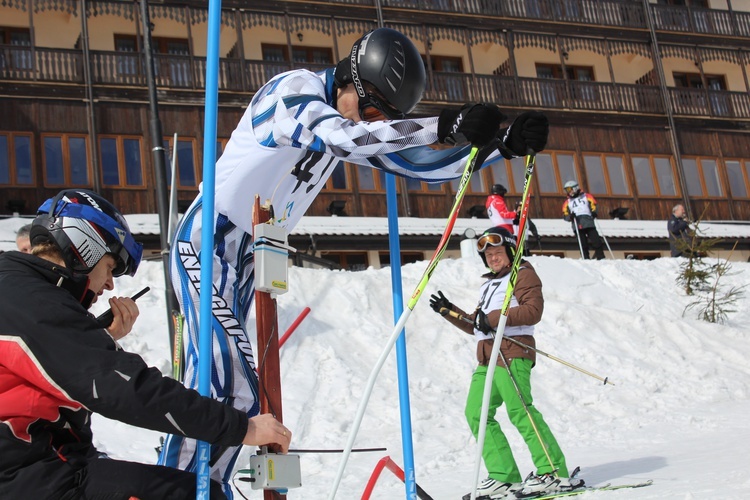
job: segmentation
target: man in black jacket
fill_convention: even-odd
[[[690,237],[688,233],[690,227],[689,223],[686,219],[687,215],[684,207],[681,203],[673,207],[672,214],[668,222],[668,232],[671,254],[672,257],[678,257],[685,256],[689,251],[688,247],[690,242]]]
[[[162,432],[179,434],[221,446],[269,444],[276,451],[287,452],[291,436],[290,431],[268,414],[249,419],[244,413],[194,392],[146,365],[140,356],[121,350],[115,341],[130,332],[139,310],[130,298],[110,298],[114,319],[105,330],[87,310],[104,291],[114,289],[113,277],[135,274],[143,248],[135,242],[122,215],[109,203],[91,191],[67,189],[43,205],[31,228],[32,255],[5,251],[0,259],[0,424],[0,498],[44,498],[179,499],[195,497],[196,475],[171,468],[109,459],[97,451],[92,442],[91,415],[94,411],[108,418]],[[219,484],[211,482],[211,498],[225,498]]]

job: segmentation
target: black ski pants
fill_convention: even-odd
[[[601,260],[605,258],[603,248],[604,244],[596,228],[592,226],[591,228],[579,229],[580,236],[584,259],[589,259],[589,248],[594,249],[594,254],[593,258],[597,260]]]

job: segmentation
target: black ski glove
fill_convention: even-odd
[[[440,310],[444,308],[452,311],[453,304],[445,297],[441,291],[438,291],[437,294],[432,294],[429,303],[431,308],[436,312],[444,315]]]
[[[506,118],[495,104],[465,104],[460,110],[446,109],[442,110],[438,119],[438,136],[439,142],[453,145],[467,142],[480,147],[485,145],[496,138],[500,124]]]
[[[596,219],[598,216],[597,212],[596,211],[592,211],[592,218]]]
[[[474,321],[474,328],[486,334],[494,334],[496,331],[490,324],[486,314],[480,309],[477,309]]]
[[[501,131],[502,136],[502,140],[498,150],[506,159],[527,155],[529,148],[535,152],[540,152],[545,148],[549,132],[549,123],[547,117],[542,113],[533,111],[523,113],[515,119],[505,132]]]

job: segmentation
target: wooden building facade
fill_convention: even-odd
[[[547,151],[539,155],[532,210],[534,218],[560,218],[564,181],[575,179],[599,200],[601,218],[618,208],[627,208],[630,219],[665,220],[676,203],[685,203],[696,219],[750,221],[750,0],[277,0],[226,0],[222,3],[217,153],[221,151],[255,91],[272,75],[292,68],[325,69],[339,60],[362,33],[377,26],[377,19],[409,36],[424,56],[429,85],[414,115],[425,116],[472,101],[494,102],[511,117],[530,109],[546,112],[552,124]],[[139,2],[126,0],[4,0],[0,10],[0,213],[33,213],[40,203],[63,187],[76,186],[95,189],[129,214],[157,212],[151,150],[149,107]],[[207,1],[149,1],[155,74],[165,149],[176,155],[179,199],[183,205],[193,200],[201,180]],[[384,184],[376,171],[346,164],[338,168],[307,214],[326,215],[335,200],[349,216],[385,216]],[[442,217],[449,212],[456,184],[433,185],[398,179],[400,216]],[[505,184],[510,203],[519,199],[524,175],[518,159],[475,174],[464,207],[483,206],[491,184]]]

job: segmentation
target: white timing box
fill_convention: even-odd
[[[272,489],[283,493],[283,490],[301,487],[301,472],[299,455],[266,453],[251,456],[249,462],[250,475],[252,479],[251,486],[252,490],[263,489]]]
[[[279,294],[285,294],[288,290],[287,280],[288,272],[288,258],[289,250],[295,250],[287,244],[287,233],[283,227],[264,223],[254,226],[254,239],[255,287],[257,291]]]

